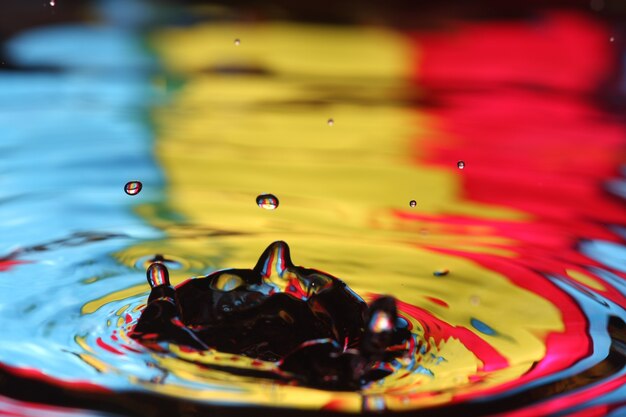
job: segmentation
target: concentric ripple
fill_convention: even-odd
[[[242,27],[216,23],[156,28],[149,38],[151,51],[146,51],[135,33],[113,26],[65,26],[29,31],[8,42],[9,55],[18,64],[59,68],[58,72],[1,72],[0,115],[6,126],[1,150],[7,154],[0,190],[0,395],[0,411],[22,407],[27,416],[33,402],[132,415],[208,414],[218,407],[273,407],[276,414],[292,409],[319,411],[419,411],[424,415],[494,415],[526,416],[623,413],[626,394],[626,267],[623,152],[625,124],[591,100],[615,61],[606,26],[589,16],[554,11],[532,21],[459,23],[453,32],[402,32],[373,28],[264,23]],[[156,260],[168,266],[172,285],[225,268],[247,268],[270,241],[288,240],[300,264],[336,275],[369,303],[383,293],[397,297],[400,318],[412,333],[399,358],[383,365],[391,374],[356,391],[338,392],[312,389],[284,382],[273,363],[215,351],[200,353],[171,344],[148,349],[128,337],[148,299],[145,268]],[[281,199],[279,210],[261,210],[253,203],[260,190],[271,190]],[[129,199],[119,187],[131,178],[142,178],[142,194]],[[330,114],[340,124],[324,125]],[[234,35],[246,41],[233,48]]]

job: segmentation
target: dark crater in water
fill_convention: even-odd
[[[410,335],[403,320],[398,320],[395,299],[383,296],[368,305],[342,281],[321,271],[292,265],[288,244],[274,241],[263,253],[254,268],[221,270],[200,278],[190,279],[175,288],[170,285],[167,268],[162,262],[155,262],[148,267],[147,276],[152,289],[147,304],[130,336],[149,347],[162,350],[158,342],[169,342],[201,351],[211,349],[277,363],[281,375],[267,375],[297,382],[304,385],[335,390],[353,390],[389,374],[383,364],[403,353],[402,346]]]

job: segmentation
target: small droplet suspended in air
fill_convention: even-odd
[[[444,276],[448,274],[449,272],[449,270],[447,269],[439,269],[433,272],[434,277],[435,276]]]
[[[458,169],[464,169],[465,167],[465,162],[461,160],[457,162],[457,165]]]
[[[50,3],[50,6],[54,7],[56,3],[55,4],[55,0],[50,0],[49,5]]]
[[[235,46],[239,46],[241,42],[240,39],[235,39],[234,42]]]
[[[334,119],[330,118],[327,122],[328,126],[333,126],[334,124]]]
[[[142,187],[142,183],[138,181],[131,181],[127,183],[126,182],[124,189],[127,195],[136,195],[141,191]]]
[[[411,208],[412,206],[412,208],[415,207],[416,207],[417,202],[415,200],[411,200],[409,204]]]
[[[277,197],[272,194],[262,194],[258,196],[257,195],[256,201],[257,205],[261,208],[263,208],[269,210],[273,210],[277,208],[279,204],[279,201]]]
[[[615,38],[614,37],[610,37],[609,41],[610,39],[610,42],[614,42]]]
[[[169,273],[167,267],[163,263],[159,262],[154,262],[147,270],[147,279],[152,289],[153,288],[163,285],[170,285],[169,277]]]

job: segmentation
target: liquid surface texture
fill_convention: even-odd
[[[421,412],[425,415],[619,416],[626,412],[626,244],[624,153],[626,130],[622,117],[603,104],[607,85],[619,78],[620,38],[591,14],[553,11],[531,19],[458,22],[445,30],[395,30],[371,26],[328,26],[285,22],[219,23],[198,19],[137,31],[144,12],[125,6],[99,24],[66,24],[26,30],[5,43],[12,67],[0,67],[0,123],[3,127],[0,157],[0,410],[32,415],[40,406],[53,413],[132,415],[205,415],[249,406],[278,408],[260,413],[315,412]],[[411,333],[400,356],[379,361],[376,378],[343,391],[267,376],[281,374],[280,362],[261,352],[255,332],[255,356],[230,348],[198,350],[164,340],[151,346],[130,337],[148,301],[152,284],[184,288],[189,277],[205,277],[225,269],[249,270],[271,242],[288,241],[296,264],[331,273],[369,305],[385,293],[397,299],[397,319]],[[362,332],[385,332],[396,320],[371,313]],[[214,282],[222,291],[240,285],[238,273]],[[130,198],[121,187],[131,179],[141,179],[141,192]],[[234,309],[237,296],[212,305]],[[259,204],[260,191],[271,191]],[[336,304],[324,304],[322,315]]]

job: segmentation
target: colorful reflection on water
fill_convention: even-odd
[[[588,15],[553,12],[534,20],[463,23],[441,32],[399,32],[384,28],[320,26],[285,23],[209,24],[156,28],[149,37],[149,52],[137,34],[114,26],[68,26],[28,31],[8,43],[14,59],[23,65],[60,66],[62,72],[0,72],[0,119],[5,128],[2,150],[0,300],[2,373],[25,381],[65,387],[65,405],[133,414],[134,397],[122,393],[161,394],[166,400],[196,403],[190,414],[211,405],[249,405],[339,411],[421,410],[433,414],[534,416],[561,413],[591,416],[625,412],[626,317],[624,184],[620,171],[626,134],[624,121],[602,108],[593,94],[612,71],[618,52],[608,29]],[[381,294],[393,294],[413,334],[408,354],[388,365],[393,374],[356,392],[329,392],[218,370],[222,366],[271,370],[274,364],[219,352],[199,354],[171,345],[161,353],[148,350],[128,337],[147,299],[146,266],[160,253],[174,284],[221,268],[248,268],[269,243],[285,239],[293,249],[295,264],[330,272],[369,301]],[[128,408],[75,402],[85,392],[99,399],[123,394]],[[281,199],[278,210],[260,210],[254,198],[270,191]],[[130,198],[123,191],[124,184],[135,179],[143,184],[142,192]],[[0,384],[5,394],[25,401],[34,398],[6,387]]]

